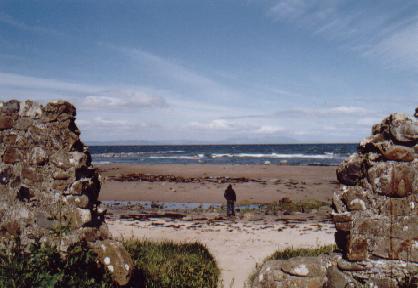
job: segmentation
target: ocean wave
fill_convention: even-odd
[[[180,156],[150,156],[145,158],[154,159],[186,159],[195,160],[199,159],[199,156],[184,156],[178,155]]]
[[[98,164],[110,164],[113,162],[107,161],[92,161],[92,163],[93,165]]]
[[[201,159],[207,157],[205,154],[201,153],[193,155],[179,155],[175,153],[183,153],[186,151],[178,150],[173,151],[164,151],[148,152],[111,152],[97,153],[93,153],[92,156],[97,159],[133,159],[137,158],[158,159]],[[169,155],[174,154],[176,155]]]
[[[345,155],[336,154],[332,152],[324,152],[324,154],[314,154],[292,153],[221,153],[216,153],[208,154],[200,153],[193,155],[169,155],[170,153],[169,151],[163,153],[159,151],[155,152],[114,152],[96,153],[91,155],[95,158],[108,159],[127,159],[131,158],[164,159],[180,159],[197,160],[205,158],[210,158],[214,159],[221,158],[259,158],[282,159],[293,159],[291,158],[300,159],[341,159],[345,157]],[[182,153],[181,150],[171,151],[173,153]],[[167,153],[168,155],[162,155]]]
[[[157,155],[166,154],[179,153],[183,153],[186,151],[180,150],[173,150],[171,151],[162,151],[132,152],[110,152],[96,153],[92,153],[93,158],[94,157],[101,158],[125,158],[144,157],[148,157],[150,154],[151,156],[157,154]]]
[[[143,153],[141,152],[105,152],[103,153],[93,153],[92,156],[98,158],[128,158],[137,157],[143,155]]]
[[[327,153],[321,154],[310,154],[292,153],[288,154],[276,153],[270,153],[266,154],[262,153],[215,153],[210,156],[213,158],[222,158],[226,157],[231,158],[269,158],[286,159],[290,158],[309,159],[329,159],[340,158],[344,156],[337,155],[333,153],[325,152]]]

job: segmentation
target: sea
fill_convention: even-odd
[[[92,155],[93,163],[100,164],[120,163],[141,164],[267,164],[308,165],[327,166],[338,165],[348,156],[356,151],[357,144],[281,144],[269,145],[163,145],[111,146],[90,146],[89,149]]]

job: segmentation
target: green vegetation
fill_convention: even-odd
[[[296,249],[292,248],[287,248],[283,250],[278,250],[271,255],[265,259],[265,261],[272,260],[285,260],[298,256],[317,256],[321,254],[324,254],[332,252],[336,250],[337,248],[335,244],[332,244],[328,245],[322,246],[315,248],[300,248]]]
[[[28,251],[24,250],[17,238],[8,249],[0,249],[0,288],[53,287],[107,288],[114,287],[110,276],[102,267],[98,265],[96,256],[88,249],[86,244],[80,244],[69,249],[67,260],[62,259],[57,249],[37,243],[32,245]],[[136,271],[129,287],[154,287],[165,288],[188,287],[192,288],[205,287],[218,287],[220,272],[213,257],[202,244],[196,243],[177,244],[169,242],[155,242],[130,240],[123,243],[130,253],[136,265]]]
[[[271,203],[263,205],[266,214],[275,215],[278,211],[299,212],[305,213],[311,211],[309,210],[318,209],[324,206],[329,206],[329,203],[324,202],[316,200],[310,200],[294,202],[287,198],[282,198],[282,199],[276,202]]]
[[[100,267],[97,265],[95,255],[90,252],[85,245],[81,244],[73,247],[68,251],[68,258],[64,261],[60,256],[57,250],[51,247],[41,245],[38,243],[32,245],[28,251],[24,251],[18,239],[12,244],[11,249],[4,249],[0,250],[0,288],[19,287],[19,288],[34,287],[84,287],[103,288],[112,287],[110,276]]]
[[[277,250],[271,255],[264,259],[264,260],[261,264],[256,266],[255,270],[252,272],[247,281],[247,285],[246,286],[250,285],[258,274],[261,268],[266,261],[273,260],[286,260],[294,257],[301,256],[317,256],[321,254],[331,253],[337,249],[336,244],[331,244],[329,245],[322,246],[315,248],[287,248],[283,250]]]
[[[136,276],[135,282],[142,283],[142,287],[157,288],[163,288],[168,287],[172,288],[181,287],[218,287],[220,272],[212,255],[210,254],[205,246],[199,243],[188,243],[178,244],[171,242],[156,242],[133,240],[124,241],[125,246],[134,260],[138,272]]]

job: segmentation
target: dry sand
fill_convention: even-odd
[[[224,183],[216,183],[205,181],[201,181],[197,183],[180,183],[164,181],[160,182],[134,181],[124,182],[109,180],[111,177],[136,173],[155,175],[171,175],[185,177],[244,177],[254,180],[261,180],[265,183],[251,181],[233,184],[237,194],[237,201],[243,203],[269,203],[285,197],[295,200],[303,200],[312,199],[329,202],[338,185],[335,174],[335,167],[306,166],[268,165],[181,165],[177,164],[151,165],[111,164],[107,165],[97,165],[104,180],[100,195],[100,200],[134,200],[168,202],[188,202],[211,203],[224,203],[223,192],[228,184]]]
[[[281,249],[289,247],[315,247],[322,245],[334,243],[334,225],[322,223],[308,222],[290,225],[279,223],[265,225],[263,221],[251,223],[234,222],[227,222],[219,223],[215,226],[211,225],[198,225],[194,222],[181,220],[174,220],[155,219],[147,221],[136,221],[112,220],[108,222],[110,230],[113,236],[117,237],[146,239],[155,241],[168,240],[179,242],[192,242],[197,241],[206,245],[216,260],[221,270],[224,287],[233,287],[242,288],[249,275],[254,271],[256,263],[260,263],[277,249]]]

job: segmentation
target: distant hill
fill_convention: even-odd
[[[242,138],[244,137],[230,138],[214,142],[193,140],[156,140],[152,141],[142,140],[137,140],[103,141],[86,141],[86,144],[90,146],[125,146],[148,145],[214,145],[218,144],[219,145],[226,144],[230,145],[235,144],[297,144],[301,142],[289,137],[281,136],[276,137],[250,137]]]

